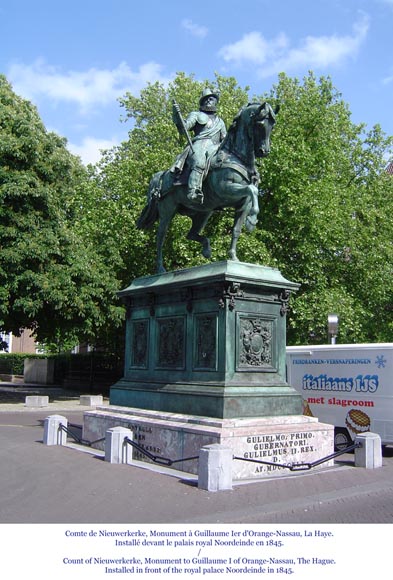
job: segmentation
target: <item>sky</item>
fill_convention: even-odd
[[[330,76],[352,113],[354,123],[364,122],[370,130],[377,123],[389,135],[393,135],[393,0],[234,0],[137,0],[0,0],[0,74],[4,74],[17,94],[31,101],[36,107],[47,129],[67,138],[69,150],[80,156],[85,164],[99,161],[100,150],[110,148],[126,139],[131,124],[123,121],[124,112],[117,100],[128,92],[136,95],[149,83],[159,81],[166,84],[179,72],[194,75],[197,80],[214,80],[216,74],[235,77],[239,86],[250,86],[250,97],[268,92],[277,81],[279,72],[301,79],[311,70],[318,76]]]

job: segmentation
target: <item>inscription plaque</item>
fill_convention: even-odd
[[[143,450],[155,456],[159,456],[163,454],[161,448],[156,445],[151,441],[153,436],[153,430],[151,427],[138,424],[129,423],[127,426],[133,433],[133,441],[139,445]],[[147,460],[146,454],[139,450],[135,448],[133,450],[133,458],[139,460]]]
[[[274,464],[288,465],[305,462],[308,455],[317,452],[315,432],[293,432],[291,433],[282,433],[255,435],[244,438],[243,443],[245,450],[242,458],[262,462],[255,468],[255,473],[267,473],[281,469],[286,471],[286,468]]]

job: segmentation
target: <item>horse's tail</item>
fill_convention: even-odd
[[[161,179],[164,172],[157,172],[153,177],[150,182],[147,194],[147,203],[143,209],[141,214],[137,221],[137,229],[147,230],[152,228],[154,224],[157,220],[159,216],[158,211],[158,203],[161,193]]]
[[[149,202],[145,206],[140,216],[137,221],[137,228],[139,229],[146,230],[151,229],[158,218],[158,202],[156,198],[151,198]]]

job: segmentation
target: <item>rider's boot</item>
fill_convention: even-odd
[[[189,177],[188,186],[188,193],[187,198],[192,201],[197,201],[202,204],[204,197],[202,189],[202,182],[204,169],[202,168],[196,167],[192,169]]]
[[[188,199],[192,201],[198,201],[202,204],[203,203],[204,195],[202,191],[201,190],[193,189],[189,189],[187,196]]]

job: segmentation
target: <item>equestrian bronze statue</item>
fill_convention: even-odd
[[[163,245],[169,225],[176,213],[190,217],[193,223],[186,238],[201,243],[203,257],[211,258],[210,240],[201,233],[214,211],[226,208],[234,208],[235,213],[228,259],[237,260],[236,249],[238,240],[243,224],[249,232],[255,228],[259,211],[258,198],[259,175],[255,163],[257,158],[266,157],[270,151],[270,133],[276,121],[276,113],[267,102],[249,104],[240,110],[227,132],[214,120],[220,127],[220,136],[213,145],[209,144],[204,160],[203,175],[197,181],[192,177],[196,167],[199,171],[200,164],[193,164],[194,149],[198,148],[196,137],[203,132],[203,128],[189,143],[185,151],[177,159],[173,168],[158,172],[152,177],[147,194],[147,203],[138,220],[137,225],[139,229],[149,230],[158,219],[157,242],[157,273],[165,272],[163,260]],[[204,123],[206,119],[202,115],[200,120]]]

